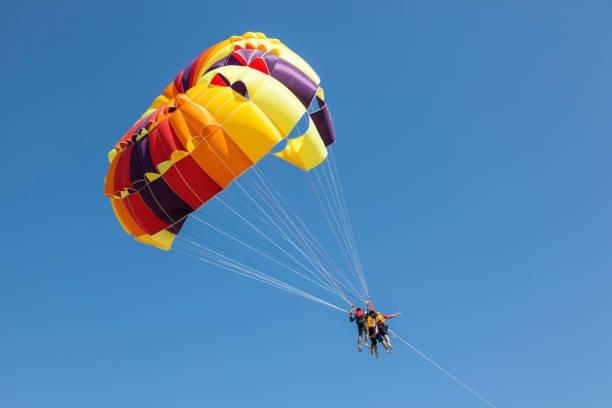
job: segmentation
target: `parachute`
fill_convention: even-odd
[[[328,173],[333,176],[335,170],[328,162],[328,148],[335,142],[335,132],[319,77],[309,64],[277,39],[267,38],[264,34],[247,32],[240,36],[233,36],[208,48],[183,69],[153,102],[135,124],[127,130],[109,153],[109,168],[104,184],[104,193],[110,200],[115,216],[126,233],[132,235],[137,241],[165,250],[175,249],[175,242],[187,220],[215,200],[266,156],[272,155],[306,172],[326,164]],[[292,232],[281,232],[281,237],[293,244],[309,262],[301,262],[281,248],[284,253],[268,255],[278,261],[278,255],[291,258],[293,270],[306,269],[310,280],[341,296],[348,304],[347,287],[360,301],[368,295],[346,211],[338,206],[336,214],[330,215],[342,231],[337,232],[345,242],[344,254],[352,262],[357,285],[335,264],[305,225],[292,220],[286,226]],[[306,292],[261,273],[218,252],[206,252],[220,265],[284,288],[306,297]],[[268,202],[280,213],[288,211],[273,191],[260,186]],[[343,200],[335,179],[327,182],[334,200]],[[192,242],[191,255],[202,246]],[[232,234],[234,240],[245,241]],[[233,210],[236,216],[242,217],[241,213]]]

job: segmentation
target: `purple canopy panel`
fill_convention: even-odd
[[[314,123],[326,147],[335,142],[335,133],[330,113],[327,104],[321,99],[317,96],[317,100],[322,108],[310,114],[310,116]]]
[[[283,60],[279,60],[271,72],[271,76],[285,85],[300,101],[307,108],[317,92],[318,86],[307,76],[294,66]]]
[[[148,144],[149,138],[145,137],[136,142],[131,152],[130,165],[130,178],[132,185],[135,190],[141,190],[146,184],[145,173],[156,173],[157,171],[152,162],[149,153]]]
[[[169,224],[172,224],[180,220],[193,211],[193,209],[174,193],[174,192],[161,177],[152,182],[148,183],[146,187],[140,190],[140,195],[149,208],[162,220]]]
[[[237,81],[233,83],[232,83],[230,87],[236,92],[244,97],[248,99],[249,97],[247,88],[243,81]]]

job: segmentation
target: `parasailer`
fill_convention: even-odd
[[[400,313],[390,314],[385,314],[378,312],[376,314],[376,322],[379,334],[384,345],[389,353],[393,348],[388,333],[388,326],[386,322],[388,320],[400,316]]]
[[[376,322],[376,312],[373,310],[369,310],[367,314],[366,321],[366,325],[369,338],[370,342],[370,353],[378,359],[378,353],[377,344],[379,339],[379,335],[378,328]]]
[[[365,312],[360,308],[353,305],[349,313],[349,318],[350,322],[355,321],[357,328],[358,335],[357,337],[358,351],[361,352],[362,350],[362,341],[364,345],[366,342],[366,327],[365,329],[366,316]]]

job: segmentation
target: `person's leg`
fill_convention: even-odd
[[[391,349],[388,344],[384,336],[382,334],[380,337],[380,343],[382,343],[386,351],[389,352],[391,351]]]
[[[374,354],[375,339],[373,337],[373,331],[370,327],[369,329],[368,327],[367,332],[370,343],[370,354]]]
[[[371,346],[371,354],[378,358],[377,343],[377,341],[376,336],[372,336],[371,338],[370,336]]]
[[[393,349],[393,345],[391,344],[390,337],[388,334],[388,325],[385,325],[384,332],[385,330],[385,338],[390,349]]]
[[[385,335],[385,337],[387,344],[390,349],[393,349],[393,345],[391,344],[389,335],[387,335],[389,334]]]
[[[383,325],[379,325],[378,328],[378,339],[380,343],[382,343],[383,346],[388,353],[390,350],[390,349],[386,341],[385,336],[386,334],[385,329]]]

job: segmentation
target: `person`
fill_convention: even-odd
[[[366,326],[368,331],[368,335],[370,340],[370,353],[378,359],[377,340],[379,336],[378,328],[376,322],[376,312],[373,310],[369,310],[366,319]]]
[[[388,333],[388,325],[386,324],[386,320],[396,317],[400,316],[400,313],[390,314],[384,314],[376,311],[376,323],[378,330],[381,342],[385,348],[387,352],[391,352],[393,348]]]
[[[357,339],[358,347],[358,351],[361,352],[362,350],[362,341],[366,344],[365,333],[365,324],[366,316],[364,312],[361,308],[357,308],[353,305],[349,313],[349,318],[351,322],[355,321],[357,326],[358,332],[358,341]]]

